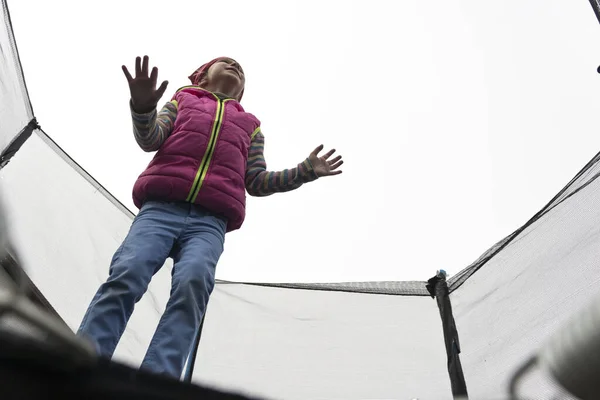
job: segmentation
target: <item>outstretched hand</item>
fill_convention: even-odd
[[[320,145],[309,155],[309,160],[313,167],[315,174],[319,177],[337,175],[342,173],[342,171],[338,169],[343,163],[342,156],[339,155],[334,158],[330,160],[328,159],[335,153],[335,149],[330,150],[322,156],[317,155],[323,150],[324,146]]]
[[[125,65],[121,66],[129,84],[132,102],[135,112],[144,113],[152,111],[155,107],[167,88],[168,82],[164,81],[157,90],[156,87],[158,75],[158,70],[155,66],[148,76],[149,60],[148,56],[144,56],[143,63],[140,57],[136,58],[135,78],[132,77]]]

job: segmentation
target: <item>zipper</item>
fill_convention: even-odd
[[[216,96],[217,102],[217,108],[214,122],[206,152],[204,154],[194,180],[194,182],[186,200],[188,202],[194,203],[198,196],[199,192],[206,177],[207,172],[215,150],[217,140],[222,126],[225,102],[230,99],[222,100]]]

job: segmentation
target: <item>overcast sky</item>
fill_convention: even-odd
[[[336,148],[345,160],[343,175],[314,182],[290,193],[248,200],[246,225],[226,238],[226,250],[218,267],[218,278],[239,281],[284,281],[427,280],[441,267],[455,275],[496,242],[519,227],[549,201],[600,149],[600,76],[594,71],[600,62],[600,29],[588,1],[507,0],[500,2],[475,0],[267,1],[107,0],[100,2],[56,0],[14,0],[9,2],[15,33],[35,114],[43,129],[88,172],[132,210],[131,187],[152,156],[141,151],[133,139],[128,104],[128,86],[120,68],[123,63],[132,68],[136,56],[147,54],[160,71],[159,78],[171,81],[161,106],[200,64],[223,54],[237,59],[246,70],[247,84],[243,106],[262,120],[268,167],[273,170],[293,167],[320,143]]]

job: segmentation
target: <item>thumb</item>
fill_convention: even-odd
[[[168,85],[168,81],[163,81],[159,88],[157,90],[157,95],[159,98],[162,97],[167,88]]]
[[[324,146],[323,144],[322,144],[315,148],[311,154],[311,156],[318,157],[318,153],[323,150]]]

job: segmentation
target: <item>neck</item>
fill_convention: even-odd
[[[214,93],[219,93],[227,96],[234,99],[237,98],[238,93],[234,93],[234,87],[233,89],[230,85],[224,84],[209,84],[200,86],[204,89]]]

